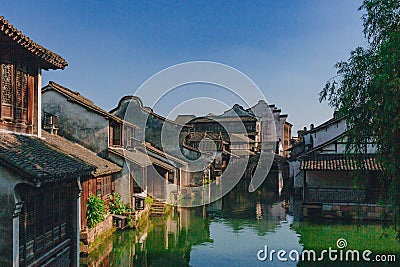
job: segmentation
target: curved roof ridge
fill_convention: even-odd
[[[64,58],[35,42],[25,35],[19,30],[14,27],[10,22],[3,17],[5,16],[0,16],[0,31],[6,36],[13,42],[26,50],[33,55],[37,57],[41,60],[50,65],[42,68],[46,69],[64,69],[68,64]]]

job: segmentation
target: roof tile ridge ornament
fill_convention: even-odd
[[[185,124],[182,124],[174,121],[163,116],[155,112],[154,111],[151,107],[145,106],[144,106],[142,101],[138,96],[134,95],[124,95],[119,101],[117,107],[114,108],[109,111],[110,115],[116,111],[121,108],[121,107],[125,101],[130,101],[128,102],[134,101],[138,102],[139,106],[140,109],[144,111],[150,115],[152,115],[166,122],[176,125],[185,127],[189,127]],[[125,121],[124,116],[120,117]]]

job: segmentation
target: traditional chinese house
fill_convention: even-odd
[[[115,191],[113,180],[115,175],[122,170],[120,169],[122,168],[112,162],[98,156],[93,152],[78,144],[67,140],[60,136],[43,131],[42,135],[46,142],[60,150],[64,153],[76,158],[80,159],[85,162],[96,167],[96,170],[92,172],[90,176],[82,177],[81,182],[82,191],[81,194],[81,220],[80,227],[81,231],[87,229],[87,220],[86,215],[87,207],[86,202],[90,195],[96,195],[101,197],[107,205],[110,200],[111,193]]]
[[[365,152],[361,154],[346,150],[347,141],[347,130],[346,119],[335,112],[333,117],[315,128],[312,124],[309,130],[302,131],[298,142],[294,143],[290,164],[295,190],[302,190],[303,216],[320,216],[328,218],[345,218],[380,219],[382,215],[380,211],[387,209],[378,204],[378,199],[386,199],[386,193],[378,177],[382,168],[376,157],[374,144],[365,144]]]
[[[96,167],[64,153],[42,139],[41,126],[41,70],[64,69],[68,64],[63,58],[31,40],[2,17],[0,17],[0,201],[0,233],[2,237],[0,241],[0,266],[77,266],[79,254],[79,207],[80,179],[88,176],[94,171]]]
[[[141,129],[137,126],[122,119],[106,111],[96,105],[90,100],[76,92],[69,89],[54,82],[51,82],[42,89],[42,106],[44,112],[57,116],[58,126],[58,134],[85,147],[100,156],[113,162],[122,168],[121,171],[113,175],[112,181],[108,179],[109,185],[114,187],[116,192],[120,195],[123,202],[131,207],[135,205],[134,193],[140,193],[145,197],[145,189],[134,181],[146,180],[146,172],[145,168],[150,164],[147,155],[140,151],[133,150],[135,147],[140,145],[140,139]]]
[[[177,117],[176,121],[181,121],[191,126],[190,130],[194,137],[199,133],[210,135],[217,135],[222,134],[224,141],[228,142],[227,151],[234,150],[239,154],[244,154],[238,150],[249,150],[251,154],[260,152],[261,150],[270,151],[282,157],[287,157],[289,153],[286,150],[290,148],[291,130],[292,125],[287,120],[288,114],[281,114],[281,110],[274,105],[269,105],[261,99],[257,104],[250,108],[246,109],[241,106],[236,104],[230,109],[219,115],[210,114],[204,117],[196,117],[192,115],[181,115]],[[244,144],[243,140],[248,140],[247,145]],[[196,140],[192,141],[190,139],[189,142],[199,142]],[[250,153],[244,151],[247,156]],[[227,137],[228,132],[231,136]],[[217,140],[215,137],[213,140]]]
[[[232,134],[246,135],[245,136],[252,140],[252,151],[259,151],[260,139],[260,125],[257,118],[250,112],[245,110],[240,106],[236,104],[233,108],[228,110],[221,115],[214,115],[203,117],[198,117],[191,120],[186,124],[191,125],[191,132],[198,133],[216,134],[217,135],[222,134],[223,137],[227,137],[229,138],[224,138],[226,142],[232,143],[227,133]]]
[[[79,228],[79,198],[80,190],[79,185],[80,179],[87,177],[94,171],[95,167],[61,152],[37,136],[31,136],[14,133],[1,133],[0,138],[0,159],[1,199],[2,211],[0,215],[2,223],[0,229],[2,236],[1,253],[0,260],[3,266],[76,266],[78,254]]]
[[[125,121],[141,126],[139,127],[146,130],[141,132],[140,137],[142,141],[141,145],[137,146],[133,153],[142,152],[146,154],[148,163],[146,170],[146,183],[148,193],[156,198],[165,200],[170,198],[171,194],[178,194],[178,186],[186,186],[190,184],[194,174],[187,171],[188,163],[188,159],[196,159],[199,155],[199,151],[184,144],[184,135],[179,134],[182,132],[188,132],[188,128],[184,125],[176,123],[165,118],[154,112],[149,108],[144,106],[139,98],[132,96],[124,96],[119,102],[116,108],[109,112]],[[162,142],[162,132],[166,133],[167,137],[167,141]]]

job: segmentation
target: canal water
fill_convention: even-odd
[[[313,224],[309,227],[301,228],[289,211],[288,199],[280,193],[279,183],[275,182],[277,178],[272,174],[273,178],[263,184],[255,193],[248,193],[249,180],[241,180],[234,189],[221,199],[205,207],[191,208],[170,208],[163,217],[150,218],[138,230],[128,230],[116,232],[110,239],[104,242],[85,262],[85,266],[210,266],[320,266],[316,264],[305,264],[294,260],[278,261],[276,254],[272,260],[260,261],[257,256],[260,250],[268,249],[268,253],[272,250],[278,251],[282,249],[288,252],[294,250],[300,252],[304,249],[298,233],[307,231],[314,232]],[[317,235],[311,239],[310,243],[317,242],[316,239],[324,240],[325,236]],[[339,225],[332,231],[340,233],[345,226]],[[266,254],[262,253],[258,255],[262,258]],[[317,229],[324,228],[322,223]],[[366,266],[359,262],[357,266]],[[343,266],[334,264],[329,266]],[[355,231],[350,229],[350,233]]]

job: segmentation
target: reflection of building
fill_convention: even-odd
[[[290,173],[293,178],[295,188],[303,191],[302,199],[309,210],[315,209],[324,210],[323,214],[329,214],[326,216],[342,216],[343,206],[377,203],[377,199],[386,197],[378,178],[381,167],[375,157],[375,149],[373,144],[365,144],[365,152],[362,154],[356,154],[351,151],[346,154],[346,145],[348,141],[346,130],[346,121],[344,117],[335,112],[333,118],[322,124],[316,127],[312,126],[310,130],[301,131],[297,142],[295,142],[291,152],[292,156],[290,163],[291,169]],[[363,179],[359,179],[358,185],[355,185],[355,179],[358,175],[362,175]],[[370,214],[364,214],[365,218],[370,218]],[[329,204],[329,208],[324,206]],[[331,207],[336,204],[335,208]]]
[[[97,168],[79,159],[72,157],[56,148],[42,137],[41,124],[41,69],[64,69],[68,64],[63,58],[29,39],[1,16],[0,21],[0,137],[0,233],[1,237],[0,250],[0,266],[77,266],[79,254],[79,219],[79,181],[89,176]],[[64,143],[65,139],[61,139],[59,143]]]
[[[157,221],[151,222],[153,225],[140,241],[143,244],[136,244],[134,259],[134,264],[140,266],[189,266],[190,260],[190,254],[193,246],[203,244],[207,242],[211,242],[210,237],[209,221],[202,218],[201,213],[201,209],[187,208],[179,208],[179,212],[173,212],[166,218],[166,222],[162,221]],[[127,260],[131,260],[132,255],[126,254]]]

